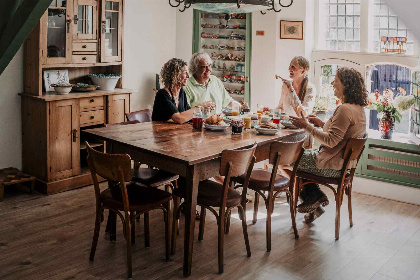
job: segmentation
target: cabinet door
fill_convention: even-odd
[[[72,11],[72,1],[58,0],[54,0],[44,15],[41,20],[41,43],[43,55],[43,64],[53,64],[70,63],[72,54],[71,43],[72,36],[71,36],[73,27],[71,23]]]
[[[103,0],[101,6],[101,62],[111,62],[122,61],[122,31],[123,21],[122,17],[123,11],[123,0]]]
[[[80,137],[79,124],[79,114],[80,116],[79,100],[63,100],[63,101],[50,102],[50,110],[49,121],[50,125],[49,132],[49,142],[50,156],[49,161],[50,181],[61,179],[80,174],[80,145],[79,141]]]
[[[108,113],[108,118],[107,123],[111,124],[113,123],[117,123],[124,122],[125,120],[125,113],[129,113],[130,107],[130,95],[128,94],[119,94],[121,95],[116,95],[108,96],[108,107],[107,105]]]
[[[74,0],[74,17],[73,21],[74,23],[74,27],[73,40],[97,40],[97,11],[98,5],[97,7],[98,0]]]

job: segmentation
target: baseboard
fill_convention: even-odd
[[[354,177],[353,182],[353,191],[356,192],[376,196],[398,201],[419,205],[420,205],[420,189],[418,188],[409,187],[390,183],[372,180],[358,177]]]

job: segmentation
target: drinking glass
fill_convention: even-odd
[[[240,107],[239,104],[235,103],[232,105],[232,116],[239,116]]]
[[[193,113],[193,117],[192,119],[193,125],[193,129],[200,130],[202,129],[203,117],[203,115],[201,111],[201,106],[196,106]]]

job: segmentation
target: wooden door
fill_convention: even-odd
[[[80,174],[80,143],[79,114],[80,116],[79,100],[76,99],[72,100],[67,100],[52,102],[50,104],[50,108],[49,121],[50,125],[49,138],[49,181],[52,181],[78,175]]]
[[[74,8],[73,6],[74,16],[73,21],[74,25],[73,40],[97,40],[97,28],[98,12],[97,14],[98,6],[98,0],[74,0]]]
[[[121,95],[116,95],[108,96],[108,103],[107,107],[108,115],[107,123],[111,124],[113,123],[117,123],[124,122],[125,120],[125,114],[130,112],[130,95],[128,94],[119,94]]]
[[[52,2],[50,6],[42,17],[40,22],[41,24],[41,41],[42,61],[43,65],[71,63],[72,53],[72,36],[73,26],[72,22],[73,12],[73,1],[66,1],[61,0]]]
[[[101,3],[101,14],[100,21],[101,31],[100,29],[101,44],[100,49],[101,62],[117,62],[122,61],[122,53],[123,13],[124,4],[123,0],[103,0]]]

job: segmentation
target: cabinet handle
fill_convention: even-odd
[[[87,48],[87,45],[82,45],[82,48]]]
[[[90,118],[92,121],[95,117],[94,116],[90,116]]]
[[[79,19],[78,20],[78,15],[74,15],[74,24],[77,24]]]
[[[94,99],[90,99],[90,103],[93,103],[94,101]]]
[[[72,130],[73,142],[75,142],[77,141],[77,129],[74,129]]]
[[[69,17],[66,22],[67,26],[67,33],[70,33],[70,25],[72,21]]]
[[[102,33],[105,34],[106,28],[106,21],[102,21]]]
[[[82,57],[82,61],[83,59],[84,61],[87,60],[87,57]]]

